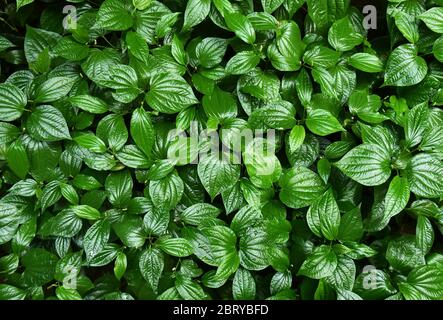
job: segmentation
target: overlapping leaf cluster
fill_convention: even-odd
[[[161,0],[48,1],[18,0],[1,11],[0,59],[1,63],[0,106],[0,299],[439,299],[443,299],[443,205],[443,1],[393,0],[376,2],[376,31],[362,12],[364,1],[336,0]],[[219,132],[222,144],[230,145],[242,129],[276,129],[275,154],[259,153],[251,145],[266,143],[266,138],[255,139],[240,151],[241,164],[210,156],[195,162],[196,150],[169,133],[175,128],[189,133],[196,122],[198,129]],[[171,157],[180,150],[189,156],[182,158]],[[208,141],[199,141],[199,149],[208,148]]]

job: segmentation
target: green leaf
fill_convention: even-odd
[[[99,211],[96,209],[90,206],[86,205],[78,205],[72,208],[73,211],[79,218],[91,220],[95,220],[99,219],[101,215]]]
[[[105,0],[102,4],[97,14],[97,18],[96,25],[106,30],[113,31],[121,31],[129,29],[133,24],[133,20],[131,15],[130,8],[125,1],[115,0]]]
[[[64,37],[58,41],[57,45],[53,49],[53,53],[56,55],[72,61],[79,61],[84,59],[88,56],[89,52],[89,48],[87,45],[79,43],[70,37]]]
[[[404,236],[397,239],[390,241],[386,253],[386,259],[393,268],[400,271],[407,271],[425,264],[424,254],[422,253],[421,249],[417,247],[415,237],[411,236]]]
[[[113,224],[113,228],[117,236],[118,236],[125,246],[132,248],[139,248],[143,246],[147,237],[146,233],[143,229],[143,224],[141,218],[134,216],[130,216],[126,215],[123,219],[117,223]]]
[[[78,291],[72,288],[68,288],[61,286],[60,286],[56,288],[56,295],[59,300],[71,300],[69,301],[78,300],[82,300],[82,298]]]
[[[222,61],[224,56],[227,49],[227,43],[226,39],[209,37],[204,39],[195,47],[195,53],[200,65],[206,68],[211,68],[216,66]]]
[[[365,186],[375,186],[380,185],[387,181],[391,174],[391,165],[390,167],[391,158],[387,150],[375,144],[362,144],[353,149],[344,156],[340,161],[335,164],[342,172],[352,179]]]
[[[146,95],[146,101],[153,109],[164,113],[171,114],[176,113],[198,102],[189,84],[179,75],[162,73],[158,73],[153,76],[150,81],[150,90]]]
[[[382,61],[375,55],[367,53],[355,53],[350,57],[348,61],[350,65],[359,70],[364,71],[362,72],[375,73],[382,72],[384,69],[384,65]]]
[[[100,114],[104,113],[108,111],[108,107],[106,103],[102,100],[96,97],[88,95],[78,95],[80,96],[75,96],[70,98],[69,100],[73,106],[80,108],[82,110],[95,114]]]
[[[5,284],[0,284],[0,300],[24,300],[27,296],[27,295],[26,291],[11,285]]]
[[[335,65],[338,61],[341,55],[340,52],[334,51],[334,50],[324,46],[317,45],[311,47],[304,53],[303,60],[311,66],[316,67],[329,68]]]
[[[171,45],[171,53],[176,61],[182,65],[186,65],[188,62],[188,58],[184,49],[184,47],[182,41],[175,34]]]
[[[316,199],[323,194],[326,188],[322,180],[317,174],[306,168],[302,167],[295,167],[284,172],[280,180],[279,184],[281,188],[279,196],[281,201],[288,207],[296,209],[308,206],[315,202]]]
[[[353,290],[359,296],[364,299],[369,299],[373,300],[380,299],[384,299],[396,293],[397,291],[393,286],[390,278],[388,274],[381,270],[371,268],[367,268],[367,269],[357,276]]]
[[[443,274],[441,270],[433,264],[428,266],[422,266],[412,270],[408,275],[406,280],[407,281],[399,284],[399,288],[406,300],[440,300],[443,296],[443,289],[442,284]]]
[[[318,135],[322,136],[326,136],[339,131],[344,131],[344,129],[341,125],[339,121],[328,111],[323,109],[316,109],[308,112],[308,116],[306,120],[306,124],[310,131]]]
[[[351,291],[342,289],[338,289],[337,292],[337,300],[363,300],[360,296],[355,293]]]
[[[256,285],[254,279],[249,271],[242,268],[239,268],[236,272],[233,279],[232,290],[233,296],[235,300],[254,300],[256,293]]]
[[[76,142],[81,146],[93,152],[102,153],[106,152],[106,146],[104,142],[99,138],[93,134],[89,133],[85,133],[87,134],[82,134],[72,139]]]
[[[407,179],[399,176],[395,176],[389,185],[384,202],[384,210],[383,219],[380,223],[380,227],[383,228],[387,225],[390,219],[401,212],[406,206],[409,200],[410,194],[409,184]]]
[[[352,50],[356,46],[363,42],[363,35],[356,31],[354,27],[352,22],[349,17],[345,17],[341,19],[334,22],[328,33],[328,41],[330,45],[338,51],[344,52]]]
[[[135,32],[131,31],[126,34],[126,38],[125,38],[128,49],[133,56],[139,60],[146,63],[148,62],[149,49],[145,39],[139,34]],[[149,0],[142,0],[142,2],[152,2]]]
[[[289,129],[295,126],[296,122],[295,117],[295,109],[293,105],[289,102],[282,100],[280,101],[270,102],[264,106],[253,111],[249,118],[249,122],[254,128],[261,129],[271,128],[278,129]]]
[[[312,83],[309,75],[305,68],[303,68],[297,77],[296,82],[296,87],[297,95],[299,99],[303,106],[307,106],[309,102],[310,102],[312,97],[313,89]]]
[[[425,60],[421,57],[417,56],[417,48],[411,44],[405,44],[396,48],[390,55],[387,62],[384,85],[387,86],[395,86],[402,87],[414,85],[420,83],[426,76],[428,68]]]
[[[205,203],[199,203],[191,206],[187,208],[181,214],[180,212],[180,217],[182,221],[188,224],[197,226],[201,224],[205,219],[217,217],[220,213],[220,209],[209,204]]]
[[[34,0],[16,0],[16,10],[18,11],[20,8],[25,6],[34,2]]]
[[[153,289],[154,292],[157,292],[159,280],[160,280],[164,267],[164,257],[163,253],[159,250],[155,248],[149,248],[142,252],[140,257],[139,264],[140,271],[143,277],[147,282],[149,286]]]
[[[241,14],[236,12],[225,12],[224,17],[226,24],[231,31],[235,32],[236,36],[245,42],[251,44],[255,43],[256,37],[255,32],[252,25],[249,21],[248,18]]]
[[[155,131],[150,117],[148,113],[142,108],[138,108],[132,113],[130,128],[131,136],[140,150],[142,150],[147,157],[151,157],[151,151],[154,143],[155,135]]]
[[[260,56],[252,51],[241,51],[235,55],[227,62],[226,67],[226,72],[230,74],[237,75],[245,74],[252,70],[259,64],[260,60]]]
[[[207,299],[207,296],[199,284],[186,277],[185,277],[179,276],[181,277],[177,277],[175,282],[176,288],[182,298],[186,300],[203,300]]]
[[[306,276],[313,279],[319,279],[330,276],[336,270],[338,262],[337,257],[333,250],[328,246],[322,245],[315,248],[313,251],[306,259],[303,263],[298,272],[297,275],[301,275]]]
[[[307,218],[308,224],[313,232],[317,234],[321,233],[325,238],[329,240],[333,240],[337,238],[339,232],[340,220],[340,214],[338,206],[334,197],[331,189],[328,189],[317,201],[313,203],[309,210],[307,214]],[[311,223],[315,221],[314,225],[311,226]]]
[[[240,166],[235,164],[231,164],[228,159],[219,159],[215,156],[211,155],[200,160],[197,166],[198,174],[199,178],[205,189],[213,200],[220,192],[221,192],[231,187],[236,183],[240,176]]]
[[[110,226],[109,221],[105,220],[99,220],[92,225],[86,232],[83,241],[84,250],[86,254],[87,260],[89,261],[93,258],[99,253],[103,250],[109,239],[110,233]]]
[[[405,12],[399,11],[394,14],[395,24],[400,31],[406,39],[410,42],[414,44],[418,42],[420,37],[418,21],[415,16]]]
[[[133,181],[130,172],[125,170],[123,171],[112,173],[106,178],[105,183],[105,190],[107,191],[109,202],[113,205],[118,208],[123,207],[128,203],[132,196]]]
[[[440,36],[434,43],[433,47],[433,51],[432,49],[434,55],[437,59],[438,61],[443,63],[443,36]]]
[[[433,7],[420,15],[419,18],[421,20],[425,23],[428,28],[437,33],[443,33],[443,8],[441,7]]]
[[[53,107],[48,105],[40,105],[34,109],[29,117],[26,122],[26,127],[30,135],[34,138],[41,141],[57,141],[65,139],[71,139],[68,127],[65,119],[60,111]]]
[[[239,236],[246,232],[248,228],[252,226],[262,219],[262,213],[256,207],[248,205],[240,209],[235,215],[231,222],[230,228]]]
[[[100,120],[97,126],[96,135],[106,143],[108,144],[109,148],[117,151],[121,149],[125,144],[128,138],[128,132],[122,115],[113,114],[109,114]]]
[[[27,98],[20,89],[13,85],[5,83],[0,83],[0,118],[4,121],[12,121],[20,118],[24,110],[27,103]]]
[[[357,207],[342,215],[341,217],[339,229],[338,238],[343,241],[359,241],[363,235],[363,226],[361,214],[360,209]]]
[[[326,282],[335,288],[338,289],[352,290],[356,274],[356,268],[355,264],[353,260],[345,256],[337,256],[337,266],[333,273],[329,276],[325,278]]]
[[[284,0],[261,0],[262,5],[266,13],[273,13],[279,7],[283,4]]]
[[[37,28],[33,28],[29,26],[26,26],[26,32],[24,44],[24,51],[27,62],[31,64],[37,61],[40,55],[46,50],[46,54],[48,54],[49,50],[54,47],[61,38],[61,36],[57,33]]]
[[[146,9],[152,4],[153,0],[132,0],[132,2],[135,8],[139,10],[144,10]]]
[[[44,223],[38,232],[44,236],[51,236],[67,237],[67,238],[75,236],[81,230],[82,226],[82,220],[75,214],[73,210],[69,209],[65,209],[60,212],[56,216],[49,219]]]
[[[343,18],[347,12],[349,8],[350,2],[349,0],[307,0],[308,14],[315,24],[316,28],[321,32],[325,31],[325,29],[329,27],[331,23],[338,19]]]
[[[237,115],[237,103],[233,96],[228,92],[222,91],[218,86],[214,86],[213,91],[209,94],[204,96],[202,100],[203,107],[206,114],[209,118],[214,118],[221,121],[224,119],[235,118]]]
[[[6,155],[9,168],[19,177],[24,180],[30,168],[30,165],[27,154],[22,142],[19,140],[17,140],[12,143],[8,147]]]
[[[292,128],[290,133],[289,136],[289,146],[292,151],[295,151],[299,149],[302,145],[305,139],[305,130],[303,126],[297,125]]]
[[[410,148],[415,146],[420,143],[424,135],[427,126],[427,122],[429,111],[427,104],[422,103],[416,106],[409,111],[405,128],[405,132],[406,146]]]
[[[428,198],[437,198],[443,194],[443,165],[441,160],[432,155],[424,153],[419,153],[413,157],[409,162],[406,170],[410,188],[411,191],[418,196]]]
[[[423,215],[419,215],[417,219],[416,234],[416,243],[417,247],[421,249],[422,253],[425,255],[431,250],[434,242],[434,231],[431,223],[429,219]]]
[[[149,183],[149,194],[155,206],[160,209],[168,210],[174,208],[178,203],[182,197],[184,190],[184,185],[183,181],[176,172],[172,172],[165,177],[159,180],[151,180]]]
[[[7,204],[0,203],[0,245],[9,242],[13,238],[16,233],[17,229],[19,226],[19,212],[15,206]]]
[[[304,43],[302,42],[300,29],[296,23],[291,21],[292,22],[282,23],[277,30],[276,44],[279,51],[284,57],[288,58],[294,62],[292,63],[300,63],[301,58],[303,54],[305,47]]]
[[[26,254],[22,257],[21,261],[25,269],[22,275],[24,283],[28,286],[41,286],[46,284],[54,279],[55,267],[56,267],[57,257],[51,253],[41,248],[32,248],[26,252]]]
[[[157,243],[158,247],[168,254],[173,256],[180,257],[185,257],[190,255],[193,254],[193,248],[191,244],[186,239],[182,238],[170,238],[166,239],[160,239]]]
[[[72,78],[64,77],[54,77],[50,78],[44,82],[36,89],[35,94],[35,102],[39,103],[43,103],[52,102],[58,100],[63,97],[67,95],[73,86],[73,82]]]
[[[187,2],[186,8],[184,14],[184,18],[183,31],[186,31],[202,22],[206,18],[209,13],[211,6],[211,0],[191,0]]]

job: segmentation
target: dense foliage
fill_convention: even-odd
[[[329,0],[63,0],[1,0],[0,23],[0,299],[443,299],[443,1],[407,0],[371,1]]]

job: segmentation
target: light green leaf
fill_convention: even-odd
[[[226,67],[226,72],[230,74],[237,75],[245,74],[252,70],[259,64],[260,60],[260,56],[252,51],[241,51],[235,55],[227,62]]]
[[[133,25],[133,21],[131,13],[130,8],[125,1],[115,0],[105,0],[101,5],[99,10],[97,14],[97,18],[96,25],[101,28],[111,31],[121,31],[129,29]]]
[[[69,100],[73,106],[77,107],[85,111],[95,114],[100,114],[104,113],[108,111],[108,107],[106,103],[102,100],[96,97],[88,95],[79,95],[77,96],[71,97]]]
[[[142,108],[137,108],[132,114],[131,120],[130,127],[131,136],[140,150],[142,150],[147,157],[150,157],[155,138],[155,131],[149,114]]]
[[[187,2],[187,3],[184,15],[183,31],[186,31],[202,22],[206,18],[209,13],[211,6],[211,0],[191,0]]]
[[[443,7],[433,7],[420,15],[419,18],[420,19],[425,23],[428,28],[437,33],[443,33]]]
[[[425,153],[419,153],[410,160],[406,170],[410,188],[413,193],[418,196],[428,198],[435,198],[440,197],[443,193],[443,164],[441,160],[432,155]]]
[[[224,56],[227,49],[227,44],[228,44],[226,39],[209,37],[204,39],[196,46],[195,51],[196,57],[199,61],[200,65],[206,68],[211,68],[216,66],[222,61]]]
[[[331,46],[337,50],[343,52],[352,50],[356,46],[362,43],[364,38],[354,27],[349,17],[346,17],[341,19],[334,22],[328,33],[328,40]]]
[[[323,194],[326,188],[321,178],[317,174],[306,168],[302,167],[295,167],[284,172],[280,180],[279,184],[281,188],[279,196],[281,201],[288,207],[296,209],[305,207],[311,205],[317,198]]]
[[[255,32],[252,25],[247,18],[243,15],[239,13],[235,12],[225,12],[224,18],[227,26],[228,26],[229,30],[233,31],[240,39],[247,43],[252,44],[255,42],[256,37]]]
[[[353,149],[344,156],[340,161],[335,164],[342,172],[352,179],[365,186],[374,186],[382,184],[388,180],[391,174],[391,158],[387,150],[375,144],[362,144]]]
[[[157,292],[159,280],[160,280],[164,267],[164,258],[163,253],[159,250],[155,248],[150,248],[142,252],[140,257],[139,264],[140,271],[145,280],[147,281],[149,286],[156,292]]]
[[[20,140],[17,140],[10,144],[7,150],[6,156],[9,168],[21,179],[25,179],[26,176],[30,168],[30,164],[26,152],[25,148]]]
[[[326,136],[339,131],[344,131],[344,129],[341,125],[339,121],[328,111],[323,109],[316,109],[308,112],[308,116],[306,120],[306,124],[310,131],[318,135],[322,136]]]
[[[197,226],[206,219],[211,218],[215,218],[220,214],[221,210],[214,206],[206,203],[199,203],[191,206],[185,209],[180,215],[181,220],[186,223],[191,225],[195,225]]]
[[[359,70],[370,73],[375,73],[382,72],[384,69],[384,65],[382,61],[375,55],[367,53],[355,53],[350,57],[348,61],[350,65]]]
[[[78,205],[72,208],[72,209],[75,214],[76,215],[80,218],[91,220],[95,220],[99,219],[101,215],[99,211],[96,209],[88,205]]]
[[[173,256],[180,257],[185,257],[190,255],[193,254],[193,248],[191,244],[186,239],[182,238],[170,238],[166,239],[160,239],[157,243],[158,247],[168,254]]]
[[[27,130],[30,135],[34,138],[41,141],[57,141],[65,139],[71,139],[71,138],[67,124],[61,112],[53,107],[48,105],[41,105],[35,108],[27,120],[26,125]]]
[[[311,254],[305,260],[299,270],[297,274],[300,275],[306,276],[313,279],[320,279],[329,276],[333,274],[337,267],[338,262],[337,257],[331,247],[324,245],[315,248]]]
[[[3,83],[0,86],[0,118],[4,121],[12,121],[20,118],[27,103],[27,99],[23,92],[15,86],[11,84]]]
[[[230,163],[230,160],[226,159],[218,159],[215,155],[211,155],[199,160],[197,167],[198,171],[198,175],[202,184],[212,199],[214,199],[216,195],[232,186],[236,183],[240,176],[240,165]]]
[[[198,103],[198,101],[195,96],[190,85],[180,76],[175,74],[158,73],[153,76],[150,81],[150,90],[146,95],[146,101],[153,109],[163,113],[172,114],[176,113],[186,108],[191,105]]]
[[[441,300],[443,297],[443,273],[441,269],[434,265],[427,266],[422,266],[415,269],[410,272],[407,277],[406,282],[399,284],[399,288],[406,300]]]
[[[421,57],[417,56],[417,48],[411,44],[405,44],[396,48],[390,55],[387,62],[384,85],[387,86],[396,86],[401,87],[414,85],[420,83],[426,76],[428,68],[425,60]]]
[[[432,248],[434,241],[434,237],[435,237],[433,228],[430,220],[426,216],[420,215],[417,217],[416,234],[416,244],[418,248],[420,248],[425,256]]]
[[[233,296],[235,300],[254,300],[256,292],[256,287],[254,279],[249,271],[242,268],[239,268],[235,273],[232,286],[232,290]]]
[[[105,220],[100,220],[96,222],[87,230],[83,239],[83,244],[87,259],[89,261],[102,251],[109,239],[110,231],[110,225],[109,221]]]

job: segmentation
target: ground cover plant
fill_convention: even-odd
[[[443,299],[443,35],[443,0],[403,0],[375,1],[326,0],[76,0],[66,1],[0,0],[0,299],[315,299],[319,300],[394,299]]]

